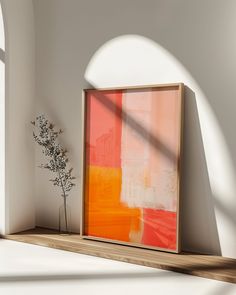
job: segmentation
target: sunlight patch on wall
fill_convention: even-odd
[[[138,85],[163,84],[168,83],[182,82],[192,90],[195,94],[206,160],[211,189],[215,200],[230,212],[235,206],[236,185],[234,180],[235,176],[235,172],[226,142],[219,123],[212,108],[203,92],[198,84],[184,66],[169,52],[155,42],[142,36],[136,35],[124,35],[110,40],[97,50],[88,65],[85,74],[85,79],[92,87],[99,88]],[[216,206],[215,210],[220,242],[222,250],[222,254],[228,256],[236,256],[236,251],[235,246],[236,241],[235,232],[235,224],[230,220],[229,215],[221,210]],[[198,161],[198,159],[192,159],[192,161]]]

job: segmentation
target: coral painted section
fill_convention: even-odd
[[[87,113],[86,132],[87,130],[86,139],[86,154],[87,164],[102,167],[121,167],[121,127],[122,105],[122,92],[120,91],[111,92],[89,91],[87,98]]]
[[[144,209],[143,212],[144,226],[143,231],[142,244],[152,246],[158,247],[166,249],[175,250],[176,248],[176,214],[177,213],[163,210],[148,209]]]

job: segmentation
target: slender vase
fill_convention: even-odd
[[[59,208],[59,232],[62,234],[70,234],[71,232],[71,210],[67,203],[66,197],[63,197],[63,203]]]

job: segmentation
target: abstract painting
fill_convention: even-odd
[[[183,85],[179,84],[166,85],[120,89],[94,90],[84,90],[85,108],[85,135],[84,185],[82,233],[85,237],[98,239],[125,244],[174,252],[180,252],[179,233],[179,196],[182,117]]]

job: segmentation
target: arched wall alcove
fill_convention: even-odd
[[[0,60],[1,74],[1,79],[0,127],[1,139],[0,156],[1,178],[0,211],[1,215],[0,220],[0,233],[12,233],[35,227],[34,184],[34,151],[31,138],[30,125],[30,121],[34,112],[34,103],[35,89],[34,85],[35,73],[35,42],[33,8],[32,0],[14,1],[1,0],[2,14],[4,22],[0,18],[0,38],[5,36],[5,52],[1,51],[1,57],[4,56],[4,61]],[[4,44],[3,39],[1,39],[1,45]]]

